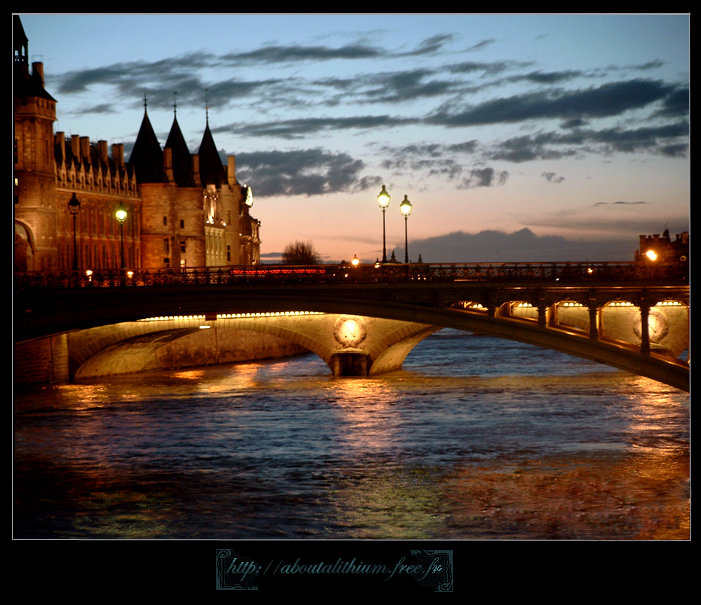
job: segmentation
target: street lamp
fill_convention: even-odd
[[[72,269],[76,272],[78,269],[77,249],[76,238],[76,217],[80,209],[80,203],[77,198],[75,192],[74,192],[71,199],[68,203],[69,212],[73,217],[73,262]]]
[[[124,236],[123,229],[124,223],[127,217],[127,212],[122,202],[121,201],[115,214],[115,215],[120,225],[121,253],[121,268],[124,269],[125,267],[124,254]]]
[[[404,199],[400,205],[400,212],[404,215],[405,221],[405,263],[409,263],[408,256],[408,233],[407,220],[412,210],[412,206],[406,194]]]
[[[384,184],[380,193],[378,196],[378,203],[383,213],[383,257],[382,262],[385,263],[387,262],[386,253],[386,242],[385,219],[385,213],[386,209],[389,205],[390,201],[390,195],[386,191]]]

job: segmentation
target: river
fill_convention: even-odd
[[[445,329],[426,339],[410,353],[401,371],[377,377],[333,379],[326,365],[312,354],[284,360],[136,374],[92,382],[16,389],[14,397],[14,537],[21,539],[187,539],[258,540],[262,539],[487,540],[688,540],[690,536],[690,394],[592,362],[519,343]]]

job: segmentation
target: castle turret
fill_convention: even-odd
[[[58,268],[57,227],[53,125],[56,119],[56,100],[44,89],[43,64],[35,61],[30,72],[28,57],[28,41],[19,17],[15,15],[13,19],[13,40],[14,58],[13,77],[14,99],[14,143],[15,217],[16,231],[25,242],[21,247],[24,251],[17,260],[19,270],[50,270]]]
[[[163,153],[155,133],[149,119],[146,107],[144,107],[144,114],[138,135],[131,153],[129,161],[129,165],[135,172],[138,183],[160,183],[167,182],[164,170],[164,162]]]

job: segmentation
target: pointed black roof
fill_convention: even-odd
[[[172,149],[172,163],[175,182],[180,187],[194,187],[195,183],[192,166],[192,158],[181,130],[177,121],[177,117],[174,116],[173,122],[165,147]]]
[[[220,187],[227,182],[227,177],[220,157],[215,144],[207,121],[206,127],[198,153],[199,157],[199,165],[201,181],[204,186],[213,185]]]
[[[29,68],[28,51],[28,39],[24,30],[20,19],[18,15],[13,15],[13,42],[14,58],[13,77],[14,97],[37,97],[47,99],[55,102],[56,101],[45,89],[40,73],[36,72],[30,74]]]
[[[13,44],[15,50],[23,49],[26,51],[19,54],[25,62],[27,60],[26,55],[27,55],[26,50],[28,46],[28,39],[22,25],[19,15],[13,15]],[[17,56],[14,60],[18,60]]]
[[[163,153],[145,109],[144,115],[140,129],[129,159],[129,166],[135,170],[136,178],[139,183],[158,183],[167,182],[163,164]]]

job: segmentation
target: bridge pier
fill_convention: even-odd
[[[368,376],[370,368],[372,363],[368,355],[362,351],[347,351],[345,352],[339,352],[332,355],[328,363],[334,377],[357,377]]]
[[[598,340],[599,336],[599,309],[595,293],[590,291],[589,294],[588,304],[589,320],[589,337],[593,340]]]
[[[642,326],[640,338],[641,338],[640,349],[640,353],[644,355],[650,355],[651,350],[649,329],[650,305],[646,296],[642,296],[640,302],[639,307],[640,311],[641,325]]]

